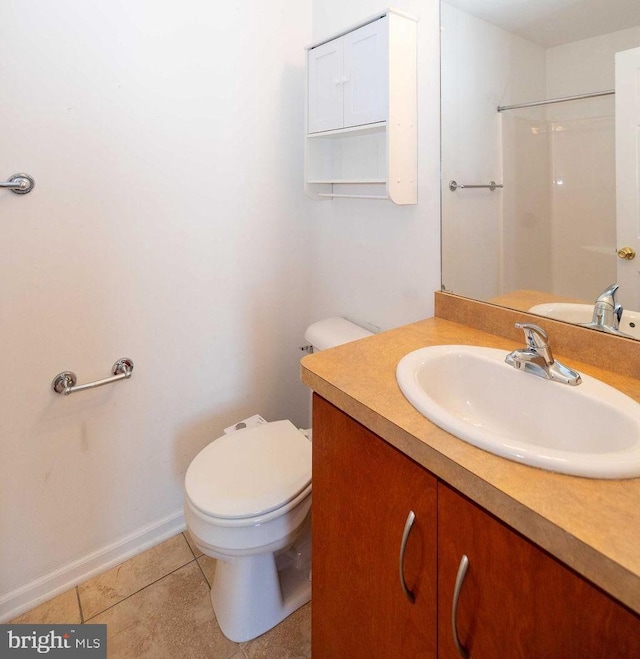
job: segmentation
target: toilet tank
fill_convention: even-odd
[[[313,352],[327,349],[373,335],[369,331],[349,321],[344,318],[335,316],[321,320],[310,325],[306,330],[304,335],[306,340],[313,348]],[[311,412],[312,390],[309,394],[310,409],[309,414],[309,429],[304,432],[311,442],[312,434],[311,426],[312,416]]]
[[[336,316],[321,320],[310,325],[305,332],[305,340],[312,346],[314,351],[318,351],[323,350],[354,341],[372,335],[369,331],[341,317]]]

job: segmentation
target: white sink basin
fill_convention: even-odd
[[[529,312],[550,318],[576,324],[583,324],[592,322],[594,305],[571,303],[545,303],[530,307]],[[624,309],[619,325],[619,330],[625,334],[640,340],[640,312],[628,310]]]
[[[617,390],[596,379],[582,375],[582,385],[571,386],[551,381],[516,369],[503,362],[508,351],[474,346],[443,345],[423,348],[408,354],[398,362],[396,376],[400,389],[411,404],[426,417],[444,430],[484,450],[518,462],[556,472],[594,478],[632,478],[640,476],[640,404]]]

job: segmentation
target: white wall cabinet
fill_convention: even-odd
[[[343,122],[344,55],[344,41],[340,37],[309,51],[308,56],[308,132],[312,133],[344,127]]]
[[[351,127],[385,121],[387,117],[388,97],[388,20],[386,16],[345,35],[310,50],[308,62],[309,93],[308,104],[308,133]]]
[[[307,49],[307,79],[308,83],[305,163],[305,190],[312,199],[353,198],[388,199],[398,204],[417,204],[417,145],[416,20],[393,10],[389,10]]]

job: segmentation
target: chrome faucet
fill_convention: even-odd
[[[612,284],[601,293],[595,302],[593,316],[591,322],[582,324],[582,326],[598,330],[604,332],[624,336],[630,336],[619,330],[619,325],[623,311],[622,305],[616,302],[615,295],[619,287],[619,284]]]
[[[516,350],[508,354],[505,359],[506,363],[516,368],[544,378],[570,385],[577,385],[581,383],[581,378],[580,374],[562,364],[554,359],[547,334],[542,328],[534,324],[524,323],[515,323],[516,327],[524,331],[527,347],[523,349]]]

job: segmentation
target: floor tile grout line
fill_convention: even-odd
[[[195,561],[197,564],[197,559],[194,558],[188,561],[174,569],[166,573],[162,576],[150,582],[141,588],[123,598],[117,602],[94,614],[84,622],[87,622],[113,608],[119,604],[127,600],[151,586],[157,583],[166,577],[174,573],[192,563]]]
[[[240,652],[240,656],[244,659],[249,659],[247,654],[245,652],[243,647],[238,643],[236,649],[232,655],[228,655],[230,656],[226,659],[232,659],[238,655]]]
[[[189,541],[188,537],[187,539],[186,531],[181,532],[181,533],[185,540],[192,554],[197,560],[198,556],[195,555],[195,552]]]
[[[85,623],[83,610],[81,600],[80,598],[79,587],[77,584],[74,588],[79,609],[80,617],[80,624],[84,624]]]
[[[211,588],[212,584],[209,581],[199,560],[196,557],[196,563],[197,563],[201,573],[203,577],[209,588]]]

